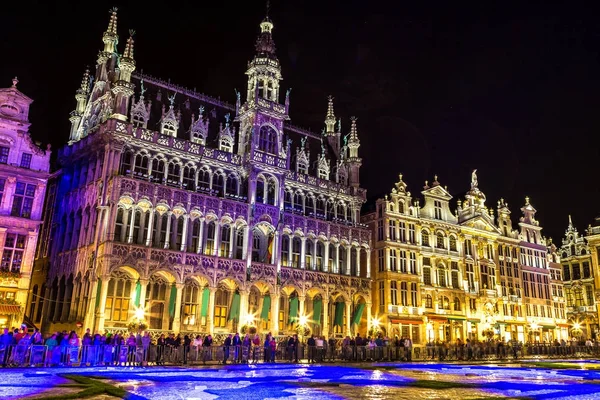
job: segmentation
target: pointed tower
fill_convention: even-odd
[[[283,121],[288,119],[286,104],[279,104],[279,93],[280,87],[279,83],[282,79],[280,63],[275,53],[275,44],[272,36],[273,24],[267,15],[260,25],[260,33],[255,45],[256,53],[253,59],[248,65],[246,73],[248,79],[246,101],[239,109],[239,113],[235,120],[240,122],[240,130],[238,148],[238,153],[242,155],[255,149],[264,152],[279,156],[285,153],[283,142]],[[285,101],[289,104],[289,91]]]
[[[86,68],[81,83],[80,88],[76,92],[75,98],[77,103],[76,105],[76,109],[71,112],[69,120],[71,122],[70,141],[71,142],[77,139],[77,130],[78,128],[86,107],[86,103],[90,92],[91,80],[89,73],[90,72],[88,68]]]
[[[123,121],[127,121],[127,117],[130,99],[134,92],[134,86],[131,82],[131,77],[132,73],[135,69],[134,50],[134,43],[133,36],[136,32],[129,30],[130,36],[127,41],[123,55],[120,59],[119,64],[119,79],[112,88],[112,91],[115,97],[112,117]]]
[[[116,45],[118,41],[117,28],[117,8],[115,7],[110,10],[110,17],[108,26],[103,35],[102,40],[104,44],[104,49],[100,51],[97,59],[96,82],[107,82],[111,66],[110,64],[114,65],[113,61],[116,59]]]
[[[360,142],[357,134],[356,117],[351,117],[351,128],[350,137],[347,145],[349,154],[346,162],[348,166],[349,174],[349,182],[350,186],[357,188],[360,186],[360,182],[359,171],[362,164],[362,159],[358,157],[358,150],[360,146]]]
[[[330,146],[333,150],[335,154],[336,158],[339,158],[340,152],[340,134],[339,129],[336,133],[336,120],[334,112],[333,101],[334,100],[333,96],[328,96],[328,107],[325,122],[326,128],[323,134]]]

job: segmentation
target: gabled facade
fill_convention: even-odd
[[[371,228],[373,235],[373,314],[387,335],[410,336],[414,343],[453,342],[459,339],[484,340],[492,337],[507,341],[516,340],[521,342],[567,338],[563,299],[557,297],[553,304],[550,294],[550,271],[546,259],[547,250],[540,235],[541,228],[534,218],[535,211],[528,201],[523,208],[519,231],[513,229],[508,206],[503,200],[498,202],[497,219],[492,209],[486,206],[486,196],[479,188],[476,171],[472,172],[470,189],[463,200],[459,200],[456,212],[452,212],[449,204],[452,198],[448,190],[439,183],[436,175],[431,185],[427,181],[421,194],[425,202],[421,208],[417,199],[413,199],[401,174],[390,194],[376,201],[376,212],[365,215],[362,220]],[[534,279],[536,292],[529,286],[525,291],[523,279]],[[542,292],[537,291],[538,279]]]
[[[34,286],[30,297],[29,292],[36,246],[42,220],[42,209],[50,167],[50,146],[44,150],[32,141],[29,131],[30,123],[28,117],[30,104],[34,101],[17,89],[18,79],[14,78],[12,87],[0,89],[0,250],[2,257],[0,268],[0,328],[9,328],[22,325],[29,296],[34,302],[41,293],[39,287]]]
[[[294,333],[303,314],[314,333],[343,336],[351,331],[366,331],[370,304],[370,232],[359,222],[359,211],[367,195],[359,184],[358,130],[355,119],[350,125],[349,140],[340,147],[339,132],[330,132],[334,106],[330,99],[326,115],[327,132],[320,136],[289,124],[290,90],[283,99],[280,86],[282,75],[272,35],[274,26],[268,17],[261,22],[255,56],[247,67],[247,88],[232,105],[150,76],[135,73],[133,36],[128,39],[122,57],[117,54],[117,16],[114,10],[103,38],[104,49],[99,55],[93,80],[87,72],[76,95],[77,105],[72,118],[71,141],[58,154],[62,171],[54,216],[57,238],[51,250],[47,297],[54,300],[43,309],[49,331],[77,322],[96,331],[120,331],[136,317],[144,317],[153,332],[209,332],[220,335],[240,330],[243,324],[256,324],[260,332]]]

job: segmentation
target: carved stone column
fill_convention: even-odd
[[[279,331],[279,313],[280,297],[279,293],[270,293],[271,299],[271,310],[270,329],[273,335],[277,335]]]
[[[207,326],[208,328],[208,333],[213,334],[214,332],[214,317],[215,297],[217,289],[216,287],[209,287],[209,291],[210,291],[209,295],[208,316]]]
[[[102,281],[102,285],[100,293],[99,305],[96,316],[96,330],[101,333],[105,332],[104,331],[105,319],[105,313],[106,303],[108,291],[108,286],[110,278],[110,275],[104,275],[101,277]],[[95,303],[95,299],[91,300]]]
[[[345,303],[346,311],[346,324],[345,322],[346,328],[346,335],[351,335],[351,308],[352,304],[350,303]]]
[[[329,298],[322,297],[322,301],[323,317],[323,322],[322,333],[325,338],[327,338],[329,334]]]

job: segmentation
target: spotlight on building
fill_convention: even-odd
[[[253,314],[247,314],[245,318],[245,325],[252,326],[254,325],[255,318]]]
[[[305,315],[300,315],[298,321],[300,326],[306,326],[308,322],[308,317]]]
[[[135,318],[139,320],[143,320],[145,315],[145,312],[143,308],[140,307],[135,310]]]

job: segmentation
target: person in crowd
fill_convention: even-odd
[[[223,364],[227,364],[227,361],[229,357],[230,351],[230,347],[232,343],[232,334],[229,334],[225,340],[224,342],[223,351],[224,353]]]
[[[9,328],[5,328],[3,333],[0,337],[0,349],[3,349],[2,366],[5,367],[10,356],[10,352],[11,348],[10,347],[13,343],[14,339],[13,337],[13,333],[10,332]]]
[[[263,360],[265,363],[270,362],[271,354],[270,344],[271,340],[271,334],[270,332],[266,335],[263,347]]]
[[[242,341],[239,335],[240,334],[236,332],[236,333],[232,340],[232,344],[234,347],[234,363],[236,363],[240,362],[241,357],[240,356]]]
[[[157,353],[156,364],[159,365],[164,365],[164,352],[166,344],[165,334],[161,334],[161,335],[157,341]]]

